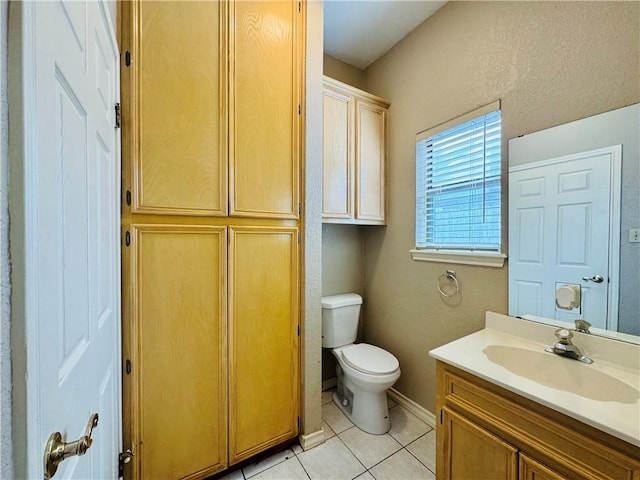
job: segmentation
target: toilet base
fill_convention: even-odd
[[[366,432],[377,435],[381,435],[387,433],[391,426],[389,418],[386,391],[376,392],[365,391],[344,381],[344,375],[338,375],[338,388],[333,395],[333,401],[340,409],[357,427]]]

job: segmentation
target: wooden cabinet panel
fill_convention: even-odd
[[[132,213],[145,213],[193,215],[227,215],[227,134],[226,81],[227,60],[225,44],[226,32],[226,2],[186,2],[167,1],[157,2],[141,1],[132,3],[131,60],[131,122],[125,154],[131,156]]]
[[[201,478],[225,468],[227,464],[227,420],[226,309],[226,227],[134,225],[132,229],[132,262],[131,277],[133,281],[133,344],[138,346],[132,353],[133,373],[133,418],[134,478],[157,479]]]
[[[230,171],[231,196],[230,201],[230,214],[234,216],[297,218],[299,197],[300,130],[301,116],[299,112],[300,102],[301,63],[303,56],[299,53],[302,41],[301,14],[297,1],[264,2],[256,1],[236,1],[231,4],[231,27],[230,115],[231,132]]]
[[[298,328],[299,324],[298,301],[298,245],[296,228],[260,227],[230,227],[229,250],[229,460],[232,464],[297,435],[299,381]]]
[[[519,457],[519,480],[570,480],[565,477],[552,470],[548,467],[520,452]]]
[[[357,172],[356,179],[356,219],[380,221],[385,221],[385,137],[386,109],[357,99],[356,104],[357,110],[356,117],[357,132],[356,165]]]
[[[438,469],[438,478],[449,480],[517,480],[517,449],[463,417],[444,408],[443,413],[443,423],[445,427],[445,436],[443,440],[443,450],[439,460],[441,465],[436,464]]]
[[[354,201],[353,182],[353,101],[352,97],[325,88],[323,94],[323,203],[322,207],[323,217],[338,218],[350,218],[354,216],[352,206]]]
[[[533,479],[556,480],[562,479],[597,480],[640,479],[640,449],[583,423],[454,367],[437,361],[437,406],[443,417],[436,430],[438,478],[449,478],[439,470],[447,468],[447,456],[452,456],[469,462],[468,468],[476,468],[478,461],[474,453],[466,456],[463,443],[453,447],[447,439],[451,436],[452,422],[448,419],[454,411],[456,418],[464,418],[467,423],[487,432],[518,450],[520,473],[520,479]],[[502,478],[502,470],[499,463],[496,472],[486,478]],[[458,436],[464,435],[464,431],[459,429]]]
[[[324,76],[323,105],[323,223],[341,223],[369,225],[384,225],[386,221],[386,113],[389,106],[388,101]]]

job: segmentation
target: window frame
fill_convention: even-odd
[[[504,244],[503,239],[503,228],[502,215],[503,193],[501,188],[499,201],[501,218],[499,230],[499,246],[497,250],[462,248],[435,248],[431,246],[423,247],[416,246],[409,251],[413,260],[444,263],[478,265],[498,268],[503,267],[507,255],[503,253]],[[487,114],[501,109],[501,102],[498,100],[491,103],[429,129],[419,132],[416,136],[416,146],[421,142],[443,132]],[[502,159],[501,159],[499,184],[502,185]],[[414,228],[417,229],[417,222],[414,222]],[[417,232],[414,229],[414,242]],[[419,208],[416,203],[415,208]],[[416,182],[420,179],[416,178]]]

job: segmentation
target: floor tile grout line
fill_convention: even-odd
[[[432,469],[423,462],[415,455],[409,450],[405,447],[405,450],[412,456],[421,464],[428,470],[435,475],[435,472],[431,470]]]

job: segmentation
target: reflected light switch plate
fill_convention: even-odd
[[[636,228],[633,228],[629,230],[629,242],[631,243],[635,243],[640,242],[640,229]]]

